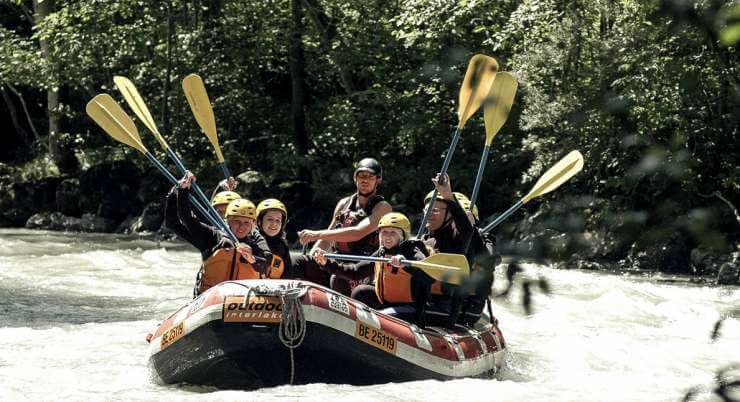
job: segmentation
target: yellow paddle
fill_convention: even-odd
[[[480,54],[476,54],[470,60],[459,94],[459,101],[458,114],[459,122],[448,150],[440,173],[440,177],[444,177],[451,161],[452,156],[459,140],[460,133],[468,119],[478,110],[488,94],[495,77],[498,70],[498,64],[494,58]],[[417,233],[417,238],[421,238],[426,229],[425,226],[427,221],[436,201],[437,193],[436,188],[432,195],[429,208],[427,208]]]
[[[86,106],[86,112],[102,129],[114,139],[135,149],[144,154],[171,183],[176,185],[178,181],[148,150],[142,143],[137,129],[134,123],[113,98],[107,94],[98,94]],[[216,218],[217,214],[209,202],[204,208],[195,198],[191,196],[191,202],[212,225],[225,231],[231,237],[232,241],[237,242],[235,235],[220,217]]]
[[[439,281],[457,285],[461,284],[463,280],[468,279],[470,270],[467,259],[464,255],[458,254],[438,253],[430,256],[420,261],[402,260],[403,266],[412,266],[421,269],[431,277]],[[326,253],[326,258],[344,261],[366,261],[390,263],[390,258],[338,254]]]
[[[560,160],[541,176],[527,195],[520,200],[483,229],[482,232],[487,233],[518,209],[529,201],[544,194],[551,192],[582,170],[584,163],[583,157],[578,150],[572,151]]]
[[[213,147],[224,175],[227,180],[231,177],[229,170],[227,169],[217,136],[214,113],[204,84],[200,76],[191,73],[182,80],[182,87],[190,107],[196,120],[211,143]]]
[[[518,86],[517,78],[506,72],[497,73],[484,107],[484,117],[486,133],[485,144],[482,156],[480,162],[471,198],[471,209],[475,205],[479,192],[484,170],[488,157],[492,141],[508,118]]]
[[[114,81],[116,85],[133,111],[155,137],[170,158],[182,174],[186,173],[186,169],[180,159],[170,147],[158,130],[156,125],[147,107],[134,84],[128,78],[120,76],[115,76]],[[193,188],[204,208],[210,210],[207,206],[211,203],[197,183],[193,183]],[[216,213],[215,217],[221,218]]]

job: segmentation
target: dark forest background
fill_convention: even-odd
[[[0,0],[0,225],[99,231],[157,231],[161,223],[161,200],[169,186],[141,155],[113,141],[85,115],[85,105],[96,93],[107,92],[123,103],[113,84],[113,75],[126,75],[137,85],[164,136],[206,188],[222,179],[213,150],[192,116],[179,83],[190,72],[202,75],[214,106],[220,141],[230,170],[241,177],[241,193],[256,201],[277,196],[289,204],[291,240],[296,229],[325,226],[337,198],[353,191],[352,162],[374,155],[385,167],[382,192],[395,207],[418,221],[423,197],[431,188],[430,178],[439,170],[456,123],[457,94],[469,59],[475,52],[490,55],[519,79],[519,90],[509,120],[494,140],[478,204],[483,218],[500,213],[524,195],[547,168],[574,148],[582,151],[586,168],[558,190],[532,202],[496,230],[502,250],[583,268],[608,266],[711,275],[728,269],[737,281],[740,236],[738,142],[740,95],[737,52],[740,35],[740,5],[733,1],[653,0],[457,0],[174,0],[158,1]],[[471,193],[485,134],[481,112],[467,123],[449,171],[454,190]],[[147,146],[166,158],[141,123],[137,125]]]

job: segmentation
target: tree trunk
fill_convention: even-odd
[[[172,7],[172,1],[168,0],[166,5],[167,15],[166,49],[166,64],[163,91],[163,105],[162,113],[163,129],[166,136],[170,133],[169,115],[168,100],[170,89],[172,62],[172,42],[174,29],[171,9]]]
[[[305,94],[305,62],[302,44],[303,25],[302,21],[303,17],[303,11],[301,0],[291,0],[292,23],[289,50],[289,63],[291,76],[292,92],[291,112],[295,146],[299,154],[303,156],[307,155],[309,139],[306,127],[305,108],[306,103]]]
[[[319,39],[323,52],[329,55],[335,65],[337,66],[342,86],[348,94],[356,92],[358,88],[354,74],[351,68],[343,62],[333,49],[332,42],[337,35],[335,22],[326,14],[318,0],[303,0],[304,5],[306,6],[310,17],[316,28],[319,33]]]
[[[54,61],[53,61],[49,42],[45,39],[39,39],[40,47],[43,57],[51,67],[52,75],[50,88],[47,91],[48,135],[49,151],[54,162],[61,173],[70,173],[77,170],[78,164],[73,151],[63,140],[61,129],[61,119],[59,85]],[[38,26],[46,17],[50,15],[53,9],[53,0],[33,0],[34,14],[34,23]]]

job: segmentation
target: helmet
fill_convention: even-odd
[[[386,214],[380,219],[379,223],[378,228],[391,227],[400,229],[404,232],[405,238],[409,238],[411,230],[411,224],[408,218],[404,214],[396,212],[391,212]]]
[[[425,196],[424,201],[423,203],[426,204],[431,200],[433,193],[434,195],[434,190],[432,190]],[[439,200],[444,201],[444,198],[440,195],[442,194],[437,193],[436,199]]]
[[[470,201],[467,196],[459,192],[453,192],[454,196],[462,208],[466,211],[470,209],[471,205]],[[434,190],[432,190],[425,196],[424,200],[424,204],[427,204],[431,200]],[[472,212],[477,221],[479,218],[477,206],[474,205],[472,208]],[[439,201],[443,201],[447,202],[438,192],[436,199]]]
[[[232,201],[242,197],[237,193],[232,191],[221,191],[215,195],[211,201],[212,206],[223,204],[228,204]]]
[[[227,219],[232,216],[243,217],[247,218],[256,219],[256,209],[253,203],[248,200],[243,198],[239,198],[230,202],[227,206],[225,216]]]
[[[466,211],[471,210],[471,202],[466,195],[459,192],[454,192],[453,194],[462,208]],[[476,220],[479,220],[478,207],[474,205],[472,207],[472,213]]]
[[[268,210],[272,209],[281,211],[283,214],[283,220],[287,219],[287,209],[284,204],[280,201],[276,199],[265,199],[259,203],[256,209],[256,213],[258,218],[264,213]]]
[[[356,168],[354,173],[355,177],[359,171],[366,171],[371,173],[380,178],[382,177],[382,168],[380,164],[376,159],[372,158],[365,158],[356,163]]]

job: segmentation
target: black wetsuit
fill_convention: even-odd
[[[471,267],[474,259],[473,255],[467,251],[475,230],[464,210],[457,200],[453,199],[435,202],[445,202],[447,206],[447,213],[451,218],[451,222],[446,224],[437,230],[424,235],[423,239],[435,239],[434,251],[441,253],[465,254]],[[441,287],[444,295],[432,295],[431,298],[433,303],[426,308],[426,320],[430,325],[453,326],[459,317],[462,296],[460,286],[453,285],[448,283],[442,283]]]
[[[188,196],[190,193],[189,189],[180,188],[177,194],[177,209],[179,220],[188,232],[191,238],[190,241],[200,252],[204,262],[219,249],[226,248],[233,248],[234,244],[228,236],[218,228],[209,225],[202,222],[196,218],[191,209],[191,205]],[[256,261],[252,266],[257,270],[264,273],[266,269],[266,261],[271,259],[271,253],[267,243],[260,233],[256,230],[252,230],[247,236],[239,240],[239,242],[250,246]],[[202,274],[202,268],[198,275],[198,283]],[[196,291],[198,286],[196,282]],[[244,259],[240,255],[239,258]]]
[[[471,268],[471,273],[470,280],[463,287],[462,294],[467,295],[463,300],[461,313],[458,319],[459,323],[470,326],[479,320],[485,304],[489,299],[493,282],[495,267],[501,262],[501,258],[496,251],[495,242],[495,237],[491,234],[484,236],[477,227],[475,231],[469,247],[468,254],[474,256],[474,263]]]
[[[260,232],[265,240],[272,254],[281,258],[284,264],[283,273],[280,279],[296,279],[301,277],[296,271],[293,264],[289,246],[285,238],[280,236],[269,237],[264,232]]]

